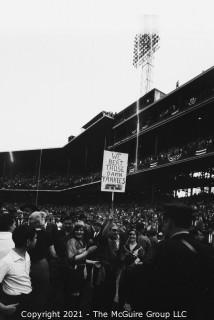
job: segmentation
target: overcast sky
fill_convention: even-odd
[[[195,1],[189,0],[184,1],[104,0],[35,0],[0,0],[0,104],[1,108],[0,145],[1,151],[56,147],[66,144],[68,136],[79,134],[82,126],[102,110],[118,112],[139,98],[140,92],[139,72],[132,66],[132,57],[134,36],[144,24],[144,15],[154,15],[157,19],[157,27],[161,37],[160,48],[155,58],[152,87],[156,87],[167,94],[174,89],[177,79],[182,84],[213,65],[214,53],[214,43],[213,38],[214,30],[212,1],[200,1],[200,5]]]

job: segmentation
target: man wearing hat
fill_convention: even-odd
[[[173,202],[164,206],[162,228],[165,239],[158,244],[156,251],[151,261],[138,268],[131,277],[130,300],[130,304],[136,309],[164,311],[168,311],[173,313],[173,310],[184,311],[183,315],[188,319],[202,319],[209,309],[209,302],[213,301],[214,274],[214,256],[212,247],[205,246],[193,238],[189,232],[193,218],[193,212],[192,208],[180,203]],[[143,293],[139,296],[134,293],[139,291]]]

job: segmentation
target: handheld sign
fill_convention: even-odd
[[[125,192],[126,182],[127,169],[128,159],[128,154],[124,153],[117,152],[113,152],[104,150],[103,163],[102,175],[101,184],[101,191],[114,192]]]

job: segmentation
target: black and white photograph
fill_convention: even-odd
[[[0,320],[85,319],[127,319],[214,320],[214,44],[213,3],[208,0],[200,2],[193,1],[97,0],[0,0],[0,108],[1,112],[0,139]]]

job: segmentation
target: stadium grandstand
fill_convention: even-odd
[[[76,137],[72,136],[68,138],[67,144],[60,148],[7,152],[0,152],[0,194],[2,201],[9,201],[15,199],[25,200],[29,198],[31,202],[49,201],[53,199],[57,201],[61,200],[69,202],[76,197],[88,196],[104,198],[108,195],[102,195],[100,189],[100,180],[104,150],[124,152],[129,154],[127,185],[127,193],[118,195],[119,199],[133,198],[135,194],[149,196],[152,201],[165,193],[175,197],[186,196],[191,196],[202,192],[210,194],[214,193],[214,186],[213,182],[214,174],[213,166],[214,146],[213,118],[214,88],[214,66],[167,94],[156,89],[152,90],[117,114],[110,112],[102,111],[82,127],[83,131]],[[137,122],[139,122],[139,129],[137,133]]]

